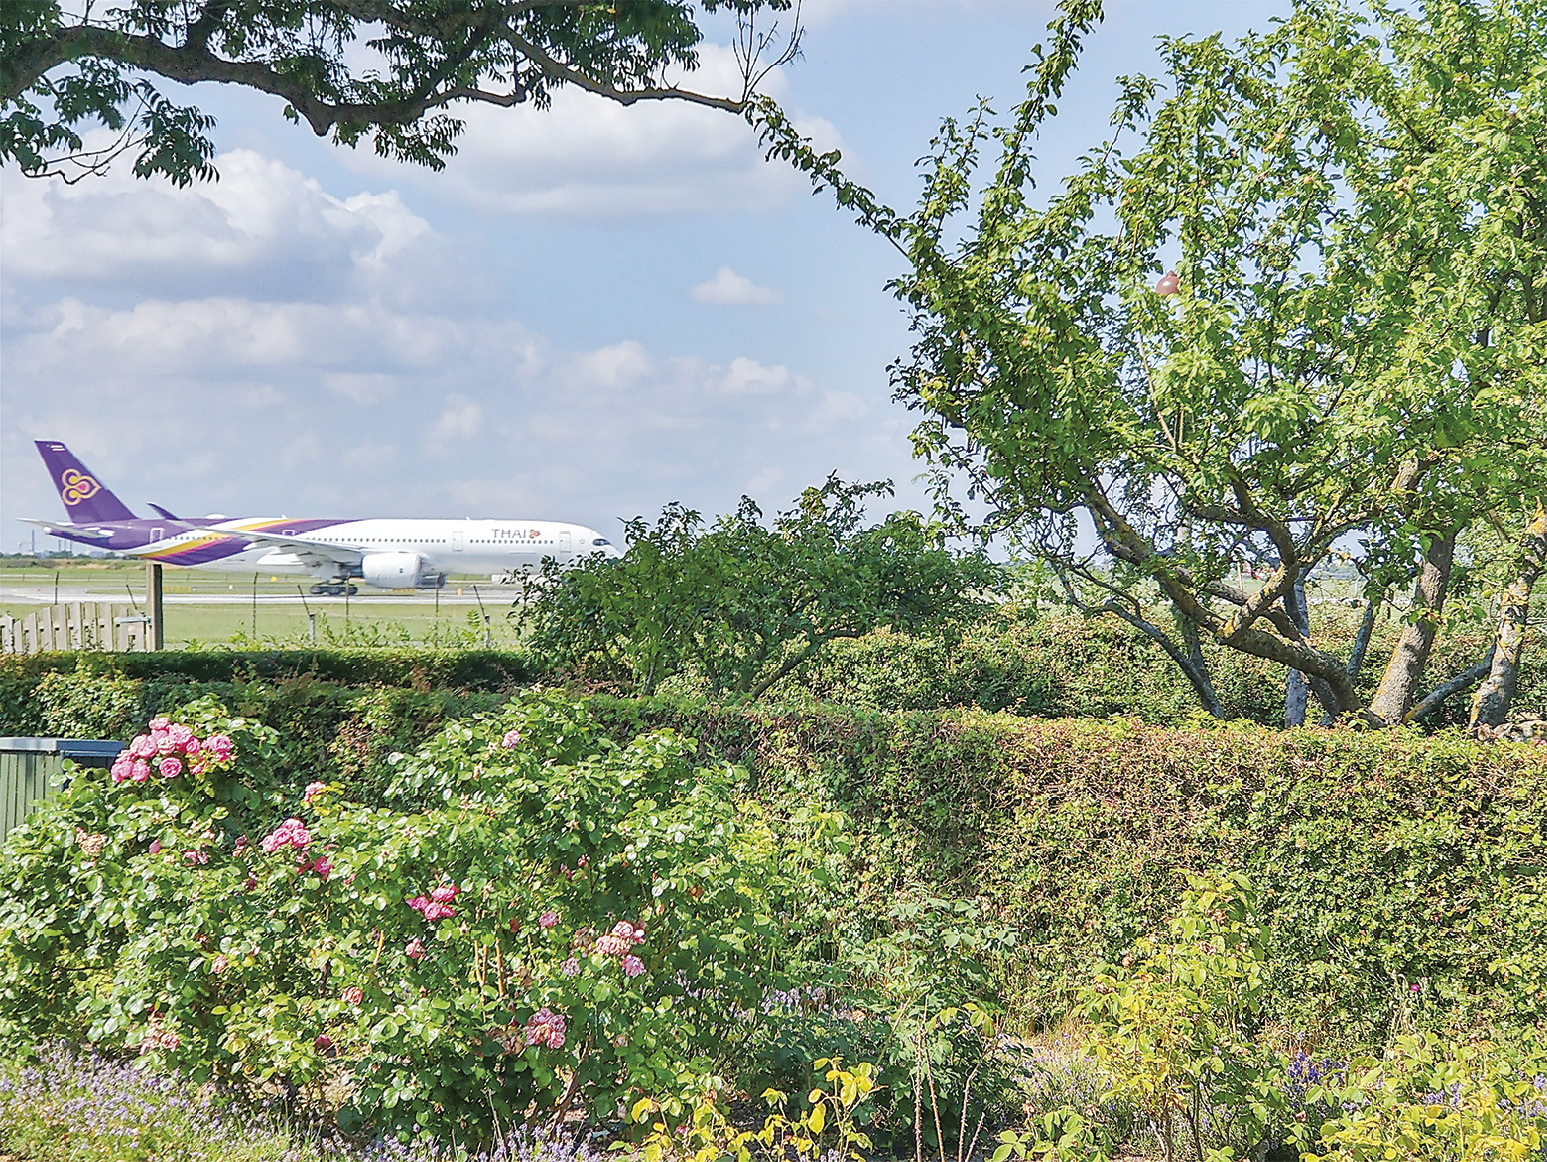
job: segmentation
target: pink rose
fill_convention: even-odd
[[[581,966],[577,958],[569,957],[561,966],[561,971],[564,976],[571,977],[578,975],[581,970]]]
[[[148,735],[140,734],[133,739],[128,749],[130,754],[136,758],[151,758],[157,753],[156,745]]]
[[[328,879],[332,869],[332,865],[325,855],[317,858],[312,868],[313,872],[322,880]]]
[[[128,751],[124,751],[113,763],[110,769],[111,776],[114,783],[121,783],[131,776],[135,760],[130,756]]]
[[[313,781],[306,786],[303,798],[303,802],[310,805],[314,799],[326,793],[328,789],[325,783],[318,781]]]
[[[149,763],[144,759],[135,759],[130,772],[130,779],[137,783],[144,783],[149,779],[151,771]]]
[[[149,847],[149,853],[153,855],[157,855],[161,853],[162,847],[161,842],[157,839],[152,841]]]
[[[412,960],[417,961],[423,958],[426,954],[426,950],[421,940],[416,937],[408,942],[405,948],[406,955]]]
[[[164,731],[157,731],[152,733],[151,738],[156,747],[159,754],[173,754],[177,749],[169,734]]]
[[[195,738],[194,733],[190,728],[182,724],[173,724],[167,728],[167,736],[171,743],[178,751],[186,753],[188,745]]]
[[[526,1026],[525,1039],[528,1045],[547,1045],[555,1049],[563,1047],[566,1039],[566,1018],[561,1014],[556,1014],[544,1006],[529,1019]]]
[[[455,917],[457,911],[447,904],[436,902],[430,902],[423,908],[423,914],[426,920],[435,921]]]
[[[420,895],[410,898],[407,902],[410,907],[418,911],[423,912],[431,902],[427,897]]]
[[[520,731],[516,730],[510,730],[503,736],[501,745],[506,749],[514,749],[519,746],[522,736]]]
[[[160,773],[163,777],[172,778],[179,776],[183,770],[183,764],[179,758],[167,756],[159,760]]]
[[[324,1053],[332,1049],[333,1045],[331,1038],[324,1034],[318,1036],[314,1042],[314,1048],[317,1052]]]
[[[551,929],[557,926],[559,918],[556,912],[550,910],[543,913],[539,920],[540,927],[544,929]]]
[[[595,943],[595,951],[599,954],[605,956],[621,956],[628,952],[631,946],[629,941],[621,937],[609,933],[598,938]]]
[[[455,898],[458,893],[458,888],[453,884],[447,884],[436,887],[432,892],[430,897],[433,901],[445,903]]]
[[[170,718],[164,716],[160,716],[151,719],[149,725],[152,731],[165,731],[171,724]]]
[[[214,734],[205,740],[204,749],[210,752],[216,761],[223,762],[228,760],[234,755],[234,746],[231,739],[227,736],[222,734]]]
[[[359,986],[349,986],[342,990],[341,997],[347,1004],[356,1005],[362,1003],[363,999],[363,989]]]
[[[623,970],[626,976],[632,978],[641,975],[645,970],[644,964],[640,958],[631,954],[623,957],[622,964]]]
[[[190,756],[200,753],[203,749],[202,744],[196,736],[190,738],[183,747],[184,754]]]

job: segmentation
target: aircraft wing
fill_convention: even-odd
[[[355,546],[334,545],[305,538],[264,531],[254,531],[226,527],[212,526],[201,530],[213,535],[228,536],[245,540],[256,547],[268,547],[280,552],[288,553],[309,564],[332,563],[351,566],[358,565],[365,554]]]
[[[97,540],[109,540],[114,533],[109,529],[75,525],[68,522],[47,521],[31,518],[15,518],[24,523],[51,530],[68,530],[71,534]]]

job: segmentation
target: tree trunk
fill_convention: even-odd
[[[1205,710],[1216,718],[1223,719],[1227,716],[1217,696],[1201,647],[1201,634],[1197,625],[1173,605],[1174,621],[1185,648],[1185,656],[1174,659],[1188,679]]]
[[[1291,669],[1287,672],[1284,723],[1287,728],[1303,726],[1305,722],[1310,692],[1307,677],[1300,671]],[[1309,621],[1304,586],[1304,574],[1295,580],[1294,588],[1287,594],[1284,603],[1290,618],[1302,637],[1309,639]]]
[[[1425,670],[1436,635],[1452,568],[1458,530],[1453,529],[1429,545],[1415,588],[1413,602],[1417,615],[1414,621],[1405,627],[1391,656],[1378,689],[1371,701],[1370,713],[1387,724],[1401,723],[1414,699],[1416,687]]]
[[[1547,565],[1547,512],[1539,500],[1535,515],[1528,526],[1522,539],[1517,575],[1503,592],[1490,671],[1473,698],[1470,726],[1497,726],[1505,722],[1517,684],[1519,667],[1526,637],[1531,591]]]

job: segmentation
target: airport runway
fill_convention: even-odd
[[[57,590],[51,585],[0,585],[0,603],[13,602],[44,606],[80,602],[143,604],[146,595],[143,586],[77,585],[63,584]],[[435,590],[388,592],[363,590],[354,597],[335,597],[277,591],[272,586],[259,588],[256,599],[260,605],[308,605],[314,608],[383,607],[408,604],[429,606],[436,603]],[[438,594],[440,606],[506,604],[518,599],[519,587],[479,583],[475,593],[472,582],[460,586],[449,585]],[[228,605],[249,603],[254,599],[250,588],[239,585],[229,590],[184,593],[164,591],[163,600],[166,605]]]

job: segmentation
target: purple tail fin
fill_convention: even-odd
[[[110,491],[105,488],[85,466],[61,443],[49,441],[34,441],[63,500],[69,520],[73,523],[107,522],[133,520],[135,515]]]

